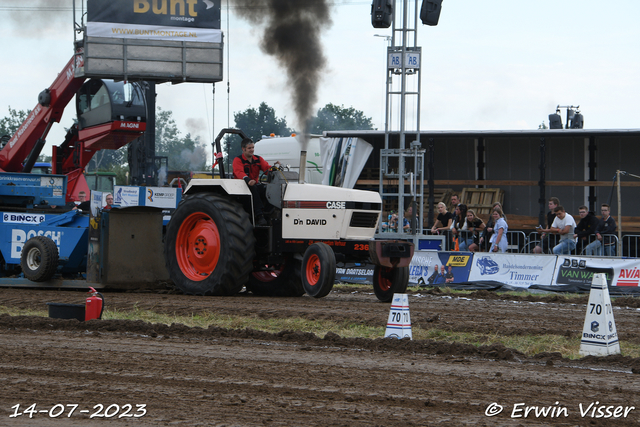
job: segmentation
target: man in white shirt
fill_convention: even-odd
[[[576,246],[574,235],[574,231],[576,224],[572,215],[567,214],[562,206],[557,206],[554,210],[556,216],[550,229],[551,232],[560,235],[560,241],[552,250],[554,254],[570,254],[572,250],[574,250]]]

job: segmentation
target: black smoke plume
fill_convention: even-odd
[[[10,24],[21,31],[19,35],[27,37],[35,37],[42,36],[42,32],[52,27],[58,28],[62,25],[68,25],[69,34],[73,35],[72,10],[73,4],[72,0],[31,0],[27,1],[9,0],[0,0],[0,7],[4,16],[9,18]],[[39,30],[37,34],[28,33],[35,30]],[[80,8],[80,1],[77,1],[76,7]]]
[[[292,87],[292,99],[299,125],[303,126],[306,135],[309,120],[312,116],[312,110],[318,98],[318,87],[326,61],[321,44],[321,31],[331,26],[330,9],[326,0],[234,0],[238,15],[253,24],[263,26],[264,30],[260,44],[261,49],[269,55],[274,56],[286,71],[288,84]]]

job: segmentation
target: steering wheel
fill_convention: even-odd
[[[272,172],[283,171],[285,170],[282,164],[278,162],[278,165],[273,165],[269,168],[268,172]],[[261,183],[270,182],[269,175],[270,177],[269,173],[263,173],[259,178],[259,182]]]

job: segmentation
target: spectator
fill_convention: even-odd
[[[449,265],[447,274],[445,276],[445,283],[453,283],[455,279],[454,280],[454,276],[452,272],[452,266],[450,266]]]
[[[546,228],[539,227],[537,232],[541,233],[540,235],[540,243],[534,249],[534,253],[548,253],[550,247],[552,242],[554,246],[556,242],[556,237],[550,234],[550,229],[556,216],[554,212],[559,205],[559,199],[555,197],[550,197],[548,203],[549,211],[546,218],[547,221]]]
[[[450,207],[449,211],[454,215],[455,215],[455,211],[456,207],[460,204],[460,198],[458,194],[454,194],[451,196],[450,203]]]
[[[84,211],[88,212],[90,209],[90,201],[86,200],[86,195],[85,191],[80,191],[78,194],[79,202],[78,200],[76,208],[82,211]]]
[[[574,236],[577,240],[576,245],[576,254],[581,254],[586,246],[590,243],[590,236],[594,235],[599,222],[598,218],[591,212],[590,213],[585,205],[579,207],[579,214],[581,219],[576,227]]]
[[[478,251],[479,247],[479,238],[481,232],[485,229],[485,225],[481,218],[477,217],[473,210],[469,209],[466,216],[468,235],[466,240],[466,244],[469,251],[474,252]]]
[[[507,249],[508,244],[507,240],[507,236],[508,226],[501,208],[496,207],[492,212],[492,216],[494,220],[494,231],[492,236],[490,240],[491,246],[490,252],[498,252],[505,253]]]
[[[560,240],[558,244],[553,247],[553,253],[557,255],[560,254],[570,254],[572,250],[577,246],[574,237],[574,231],[576,227],[575,221],[572,215],[566,213],[562,206],[557,206],[554,210],[556,217],[550,229],[551,233],[556,233],[560,235]]]
[[[604,247],[604,254],[607,256],[615,256],[616,252],[615,243],[614,239],[610,235],[616,233],[616,224],[614,219],[610,215],[610,207],[606,204],[601,205],[602,220],[601,218],[595,232],[596,240],[587,246],[585,250],[586,255],[592,255],[603,256],[603,245]]]
[[[84,191],[80,191],[78,194],[78,200],[74,203],[77,205],[78,205],[83,202],[86,201],[86,192]]]
[[[453,218],[453,214],[447,211],[445,203],[439,201],[437,208],[439,213],[435,223],[431,230],[432,234],[440,234],[440,232],[444,232],[450,229]]]
[[[488,251],[490,246],[489,242],[494,231],[494,220],[492,215],[490,214],[487,222],[481,234],[479,241],[479,251]],[[500,202],[494,202],[492,206],[492,211],[497,207],[502,208]],[[505,215],[504,217],[505,221],[507,220]]]
[[[391,215],[389,215],[388,227],[389,231],[398,231],[399,218],[398,214],[394,211],[391,211]],[[402,229],[405,230],[410,228],[410,224],[409,221],[405,218],[403,218],[403,225]]]
[[[114,202],[114,198],[112,194],[111,193],[107,193],[105,198],[106,202],[106,205],[102,208],[105,210],[110,210],[112,207]]]
[[[403,231],[406,232],[411,232],[411,221],[413,213],[413,208],[414,207],[410,206],[405,210],[403,224]],[[415,227],[417,231],[418,229],[419,219],[417,213],[416,214],[416,225]]]
[[[467,230],[466,213],[467,215],[467,206],[464,204],[459,204],[456,208],[453,221],[451,230],[454,237],[454,240],[458,238],[458,246],[460,251],[467,251],[468,249],[465,241],[461,236],[467,233],[461,233]]]

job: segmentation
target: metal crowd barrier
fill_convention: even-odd
[[[520,253],[526,245],[528,241],[526,234],[522,231],[507,231],[507,235],[508,243],[507,252],[512,253]]]
[[[622,239],[622,248],[621,253],[623,257],[627,257],[638,258],[640,254],[640,235],[625,235]]]
[[[459,238],[458,247],[462,250],[468,251],[466,243],[461,246],[460,241],[466,239],[466,241],[473,239],[474,232],[466,230],[460,231],[454,235],[449,229],[444,231],[439,231],[437,234],[445,237],[446,244],[444,249],[447,251],[455,251],[455,237]],[[514,253],[522,252],[527,243],[527,237],[525,233],[521,231],[508,231],[506,236],[508,243],[508,247],[507,252]],[[478,252],[487,252],[491,248],[488,239],[480,244],[478,242]],[[474,233],[479,233],[479,236],[482,236],[482,232],[478,231]],[[428,234],[432,234],[430,230]]]
[[[508,245],[507,252],[512,253],[518,253],[533,254],[536,246],[543,248],[543,253],[552,254],[552,250],[560,242],[559,235],[550,233],[543,236],[536,231],[532,232],[527,235],[522,231],[507,231],[507,237]],[[618,251],[619,241],[617,235],[611,234],[602,235],[603,239],[599,248],[595,248],[593,256],[614,257],[618,256]],[[622,241],[622,256],[629,257],[638,257],[640,254],[640,235],[625,235]],[[455,235],[449,230],[437,232],[436,234],[446,236],[444,250],[449,251],[455,251],[455,242],[454,237],[461,239],[471,239],[474,233],[470,231],[460,231]],[[595,235],[589,235],[586,242],[578,241],[575,249],[571,251],[570,255],[587,255],[587,246],[598,240]],[[491,246],[487,241],[479,245],[478,252],[487,252]],[[463,245],[465,251],[469,250]],[[432,234],[429,230],[428,234]]]
[[[554,246],[558,244],[560,240],[558,234],[548,234],[543,238],[539,233],[534,231],[529,234],[527,239],[527,243],[521,251],[523,253],[533,253],[536,246],[543,248],[543,253],[551,254]],[[617,256],[618,238],[615,234],[602,235],[604,244],[598,248],[594,248],[593,253],[594,256],[606,256],[613,257]],[[598,239],[594,235],[589,235],[586,241],[578,240],[575,249],[571,251],[570,255],[587,255],[587,247]]]

